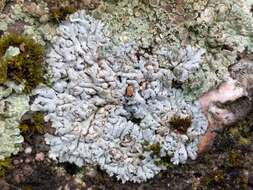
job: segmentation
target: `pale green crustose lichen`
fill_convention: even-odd
[[[47,17],[49,13],[46,2],[40,1],[35,8],[38,8],[43,15],[39,18],[33,15],[33,14],[25,5],[25,3],[16,4],[12,6],[11,7],[9,12],[7,13],[0,13],[1,22],[0,23],[0,30],[4,32],[6,32],[9,26],[14,25],[17,23],[22,23],[23,27],[23,34],[26,35],[30,36],[37,42],[45,46],[47,42],[52,39],[52,38],[55,33],[55,28],[56,26],[50,23],[46,23],[39,20],[46,17]]]
[[[93,16],[103,21],[111,34],[113,40],[116,44],[136,41],[144,51],[151,53],[164,47],[177,51],[177,49],[189,44],[206,49],[206,53],[203,56],[203,63],[199,69],[199,72],[192,73],[189,78],[182,86],[185,95],[188,99],[193,100],[212,88],[218,86],[221,82],[226,81],[229,75],[228,67],[236,62],[237,54],[247,49],[252,50],[253,19],[250,10],[252,2],[239,0],[240,1],[233,0],[229,1],[225,0],[218,1],[214,0],[193,0],[171,1],[159,0],[161,1],[125,0],[120,1],[103,1],[98,8],[91,12]],[[170,60],[165,61],[162,59],[163,64],[170,64]]]
[[[21,118],[24,113],[29,110],[29,98],[27,95],[21,94],[22,88],[24,87],[20,86],[18,86],[14,83],[12,82],[8,82],[4,84],[6,85],[1,85],[0,88],[0,160],[2,160],[8,157],[12,154],[16,154],[19,150],[20,145],[23,141],[23,137],[20,135],[20,131],[18,127]]]

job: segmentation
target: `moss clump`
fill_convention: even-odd
[[[144,141],[142,144],[144,148],[144,150],[152,152],[153,157],[154,156],[157,156],[159,159],[160,155],[161,147],[159,143],[151,144],[147,141]]]
[[[174,165],[171,161],[171,157],[167,156],[166,157],[162,157],[159,159],[155,161],[155,163],[157,166],[161,166],[166,168],[170,168],[171,169],[176,167],[176,165]]]
[[[44,116],[43,113],[39,112],[34,112],[31,117],[32,118],[22,121],[22,122],[19,126],[19,128],[23,134],[35,134],[33,133],[40,134],[44,134],[45,130]]]
[[[223,171],[216,171],[212,172],[209,176],[205,176],[202,180],[202,185],[208,188],[209,189],[211,189],[215,187],[223,188],[224,187],[224,183],[225,177]]]
[[[16,34],[10,34],[1,38],[0,39],[0,85],[9,80],[15,81],[19,83],[23,83],[25,86],[24,92],[29,93],[33,89],[39,84],[45,82],[45,80],[43,77],[45,73],[45,68],[44,70],[43,63],[44,49],[41,45],[37,44],[34,40],[28,37]],[[19,48],[20,53],[14,56],[6,57],[6,53],[10,47]]]
[[[152,153],[152,154],[158,157],[160,157],[160,155],[161,147],[159,143],[155,143],[157,144],[152,144],[148,146],[148,150],[153,152]]]
[[[59,23],[60,22],[64,20],[66,20],[67,16],[71,14],[72,14],[78,10],[75,7],[71,6],[67,6],[65,7],[61,7],[52,9],[50,15],[50,19],[51,21]]]
[[[245,121],[241,121],[237,126],[233,127],[230,128],[229,131],[232,137],[238,142],[239,142],[239,145],[243,146],[247,146],[251,144],[252,142],[253,133],[252,132],[253,126],[247,123],[248,122],[246,119]]]
[[[170,119],[169,123],[171,128],[176,130],[180,133],[184,134],[188,131],[186,130],[191,126],[192,122],[192,118],[189,116],[185,117],[181,117],[177,115],[175,115]]]
[[[5,158],[4,160],[0,160],[0,177],[1,177],[5,176],[6,172],[10,169],[12,168],[12,166],[11,159],[9,158]]]
[[[158,167],[159,166],[167,168],[173,168],[176,166],[171,163],[171,158],[169,156],[161,157],[161,145],[159,143],[151,144],[147,141],[145,141],[141,144],[144,146],[144,150],[152,152],[151,153],[151,155],[156,157],[155,163]],[[140,155],[139,157],[141,160],[144,159],[144,156]]]
[[[224,132],[217,136],[214,145],[212,152],[209,152],[201,162],[204,162],[202,166],[204,166],[203,172],[201,181],[198,189],[244,189],[248,189],[250,184],[250,171],[252,171],[252,166],[253,164],[251,146],[252,148],[252,124],[253,118],[251,113],[248,117],[233,126],[225,129]],[[241,143],[241,138],[247,139],[247,143]],[[215,171],[212,170],[215,168]],[[197,167],[200,165],[196,165]]]
[[[233,151],[229,152],[228,157],[228,162],[223,164],[231,168],[242,168],[243,166],[243,157],[242,153],[239,152],[239,151],[231,150]]]

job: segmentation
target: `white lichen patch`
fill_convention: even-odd
[[[246,49],[252,52],[253,45],[252,40],[253,23],[252,14],[250,10],[252,2],[251,0],[187,0],[173,1],[161,0],[157,1],[129,0],[123,0],[119,1],[102,1],[99,7],[90,13],[103,21],[108,28],[115,43],[134,41],[143,48],[148,48],[152,47],[153,50],[160,50],[161,47],[167,47],[171,51],[177,52],[180,47],[190,45],[196,47],[201,47],[207,51],[203,56],[203,64],[198,68],[198,72],[193,72],[188,75],[188,79],[181,86],[187,99],[192,100],[198,98],[204,93],[211,89],[216,87],[222,82],[227,81],[229,74],[228,67],[237,62],[238,54]],[[171,64],[170,60],[165,61],[163,59],[159,61],[164,61],[163,65]]]
[[[165,156],[169,156],[174,164],[185,163],[188,158],[195,159],[197,155],[197,147],[199,136],[205,133],[207,126],[207,121],[197,103],[186,102],[180,90],[173,88],[172,81],[177,78],[186,80],[188,73],[194,72],[201,65],[201,56],[205,50],[190,47],[178,50],[182,58],[179,62],[177,76],[170,69],[161,67],[158,59],[159,55],[142,52],[136,43],[116,44],[107,35],[106,29],[100,21],[86,15],[85,11],[80,11],[70,16],[70,21],[61,24],[57,30],[57,35],[52,42],[52,46],[47,55],[46,62],[53,87],[42,86],[34,92],[37,96],[31,107],[32,111],[42,111],[46,113],[45,120],[52,122],[52,127],[56,129],[55,134],[46,134],[46,142],[51,146],[49,156],[61,162],[71,162],[83,167],[86,163],[98,165],[110,175],[114,175],[123,182],[130,181],[141,182],[151,178],[164,168],[155,163]],[[170,121],[174,116],[191,118],[191,122],[183,134],[172,127]],[[161,148],[158,155],[146,147],[146,143],[151,144],[159,144]]]
[[[2,160],[8,157],[12,154],[16,154],[19,151],[20,143],[23,142],[23,138],[20,134],[20,131],[18,127],[21,118],[24,113],[29,110],[29,98],[27,95],[21,94],[22,88],[22,86],[18,86],[15,84],[11,82],[7,82],[5,85],[1,85],[0,88],[0,160]]]
[[[20,54],[20,49],[16,47],[10,46],[6,51],[3,57],[7,59],[14,57]]]
[[[205,49],[198,48],[194,48],[188,45],[186,48],[182,48],[176,51],[176,47],[171,50],[168,48],[163,47],[161,48],[156,52],[159,56],[160,66],[168,69],[172,70],[178,82],[183,83],[187,82],[191,75],[192,74],[198,71],[198,70],[202,65],[202,58],[205,53]]]

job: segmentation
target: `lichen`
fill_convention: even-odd
[[[207,120],[201,111],[197,102],[186,102],[181,91],[172,87],[172,81],[175,77],[172,71],[159,66],[158,55],[147,51],[143,52],[141,47],[135,42],[115,45],[114,40],[110,40],[108,33],[102,23],[89,16],[82,10],[70,16],[70,21],[61,24],[57,30],[57,35],[47,56],[48,71],[51,78],[52,88],[44,86],[34,91],[37,96],[31,108],[32,110],[46,112],[45,120],[50,121],[56,130],[55,134],[46,134],[46,141],[51,147],[49,156],[62,162],[72,162],[79,166],[89,163],[98,165],[110,175],[115,175],[124,182],[129,181],[140,182],[149,179],[164,168],[159,166],[155,163],[161,157],[170,156],[173,164],[185,163],[187,158],[196,159],[198,139],[207,129]],[[171,130],[169,122],[175,114],[185,117],[190,117],[192,122],[184,135]],[[190,62],[194,65],[196,59],[194,55],[191,60],[186,60],[181,64],[191,66]],[[146,140],[152,146],[148,148],[143,144]],[[161,147],[159,151],[153,146],[157,144]]]
[[[0,128],[1,132],[0,141],[0,160],[2,160],[8,157],[12,154],[16,154],[19,150],[19,146],[23,139],[18,128],[19,123],[23,114],[27,111],[29,110],[29,98],[27,95],[21,94],[23,86],[17,86],[15,83],[11,82],[6,82],[5,84],[0,86]]]
[[[146,48],[153,44],[155,39],[154,35],[156,32],[155,26],[155,22],[157,21],[155,13],[147,4],[137,0],[132,1],[124,0],[122,1],[114,2],[110,2],[102,1],[98,8],[94,10],[91,14],[96,18],[101,19],[107,25],[108,29],[112,35],[114,35],[113,39],[116,43],[136,41],[140,45]]]
[[[142,48],[152,47],[153,51],[159,50],[164,47],[171,51],[177,52],[180,47],[188,45],[205,49],[207,51],[203,54],[202,63],[197,72],[190,73],[188,79],[180,86],[184,89],[184,94],[189,100],[193,100],[212,88],[217,87],[221,82],[226,81],[229,76],[228,67],[237,62],[237,57],[238,53],[248,49],[252,52],[252,29],[253,25],[252,16],[250,10],[250,1],[238,1],[234,0],[230,1],[224,0],[220,1],[212,0],[199,0],[193,1],[189,0],[175,1],[168,1],[162,0],[158,1],[126,0],[120,1],[102,1],[98,8],[91,12],[93,16],[103,21],[113,37],[112,39],[117,43],[136,41]],[[163,65],[171,65],[170,59],[164,61]]]
[[[0,31],[2,32],[7,30],[8,28],[8,24],[5,22],[0,22]]]
[[[27,37],[15,34],[11,34],[0,38],[0,55],[1,59],[0,61],[1,75],[0,79],[1,85],[7,81],[16,81],[17,83],[26,85],[25,86],[24,92],[29,92],[41,83],[45,82],[44,76],[45,72],[43,65],[43,61],[44,51],[43,47],[35,42],[31,39]]]
[[[47,22],[49,17],[49,11],[47,7],[47,4],[43,1],[39,1],[37,2],[19,2],[21,3],[11,5],[8,12],[0,14],[1,21],[0,28],[4,33],[4,34],[8,34],[10,29],[10,31],[15,31],[19,33],[24,35],[28,35],[38,43],[44,46],[45,46],[47,42],[51,40],[55,33],[55,31],[56,25]],[[47,28],[46,30],[44,29]]]
[[[168,158],[174,164],[185,163],[188,158],[195,159],[197,155],[198,138],[205,133],[208,124],[196,100],[201,95],[229,78],[228,67],[237,62],[238,54],[246,50],[252,53],[252,23],[251,14],[246,6],[249,1],[229,1],[201,0],[164,1],[123,0],[121,1],[102,1],[97,8],[86,13],[81,11],[70,16],[69,21],[61,24],[57,30],[57,34],[47,55],[47,61],[52,87],[40,87],[36,92],[37,97],[32,106],[32,110],[46,112],[45,120],[52,122],[52,127],[56,129],[55,134],[46,134],[46,142],[51,146],[49,156],[62,162],[68,161],[81,166],[87,163],[98,165],[110,175],[115,175],[124,182],[129,181],[141,182],[151,178],[164,168],[156,164]],[[149,144],[149,149],[144,145],[146,140]]]

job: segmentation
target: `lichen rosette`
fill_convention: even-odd
[[[81,166],[87,163],[98,165],[110,175],[114,175],[123,182],[129,181],[141,182],[153,177],[164,168],[155,163],[165,156],[169,156],[174,164],[185,163],[188,157],[195,159],[197,155],[197,147],[199,136],[205,133],[207,126],[207,120],[201,111],[197,102],[189,102],[185,101],[182,91],[173,87],[172,82],[178,78],[170,69],[161,67],[158,59],[159,55],[140,52],[138,46],[134,42],[123,44],[114,44],[103,23],[89,16],[82,10],[70,16],[70,21],[61,24],[57,30],[57,34],[52,42],[52,46],[47,55],[46,61],[48,66],[48,72],[51,77],[52,87],[43,86],[34,91],[37,96],[32,106],[32,111],[42,111],[46,113],[45,120],[50,121],[56,130],[54,134],[46,134],[46,141],[50,146],[49,156],[61,162],[71,162]],[[183,134],[175,128],[171,127],[170,120],[174,116],[191,118],[191,122]],[[159,155],[155,155],[152,150],[146,148],[147,144],[159,144],[161,148]],[[195,72],[194,68],[188,72]],[[185,73],[185,70],[177,73]],[[182,69],[187,68],[182,65]]]

